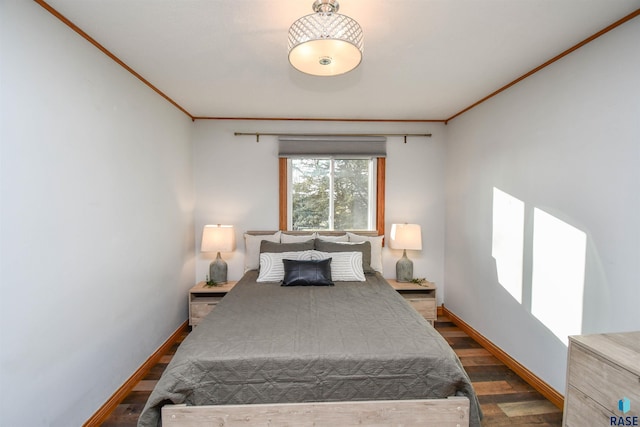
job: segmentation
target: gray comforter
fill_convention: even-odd
[[[480,426],[480,408],[469,379],[458,359],[444,339],[379,275],[367,275],[367,282],[337,282],[335,287],[282,287],[275,283],[256,283],[257,272],[251,270],[182,343],[151,395],[138,421],[138,426],[160,426],[160,407],[168,403],[185,403],[190,405],[242,404],[296,402],[441,398],[458,394],[469,397],[471,426]]]

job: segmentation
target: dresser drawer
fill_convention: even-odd
[[[568,409],[565,415],[564,425],[568,427],[603,426],[610,426],[610,416],[618,416],[611,411],[616,408],[612,404],[607,408],[602,406],[580,391],[569,385],[569,392],[567,395],[565,404]]]
[[[572,345],[570,351],[571,364],[569,368],[568,379],[569,385],[586,395],[606,409],[618,414],[617,407],[619,399],[626,397],[632,402],[640,402],[640,377],[614,363],[607,361],[578,345]],[[635,416],[640,414],[638,405],[631,405],[631,410],[623,415],[627,416]]]
[[[640,331],[636,332],[610,333],[573,336],[569,337],[567,381],[563,419],[563,426],[579,427],[588,426],[637,425],[640,414],[640,406],[636,403],[640,401]],[[626,402],[620,410],[618,402]]]

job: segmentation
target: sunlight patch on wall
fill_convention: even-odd
[[[582,317],[587,238],[585,233],[545,212],[536,208],[534,214],[533,254],[532,267],[532,303],[531,312],[539,320],[563,342],[568,345],[568,336],[582,333]]]
[[[507,290],[518,303],[522,303],[523,263],[525,206],[524,202],[494,187],[493,192],[493,220],[492,255],[495,259],[498,279],[499,283]]]

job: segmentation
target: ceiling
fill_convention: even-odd
[[[195,117],[314,118],[419,120],[442,120],[448,118],[618,20],[640,8],[639,0],[340,0],[340,12],[358,21],[364,31],[364,54],[362,63],[354,71],[336,77],[314,77],[296,71],[287,61],[287,32],[290,25],[301,16],[311,13],[312,0],[63,0],[48,0],[47,3]]]

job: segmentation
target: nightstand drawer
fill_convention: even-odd
[[[437,308],[436,287],[434,283],[425,281],[421,283],[405,282],[398,282],[393,279],[386,279],[391,286],[421,315],[433,325],[437,318]]]
[[[226,284],[212,287],[207,287],[205,282],[200,282],[189,291],[189,324],[193,327],[197,326],[205,316],[209,314],[230,290],[235,286],[236,282],[235,281],[231,281]]]
[[[192,321],[198,320],[206,316],[210,312],[214,309],[218,302],[219,301],[210,301],[208,302],[195,302],[191,304],[191,315]]]
[[[435,319],[437,311],[436,307],[436,303],[434,299],[428,298],[418,298],[412,297],[410,298],[406,298],[408,302],[412,305],[414,309],[427,319]]]

